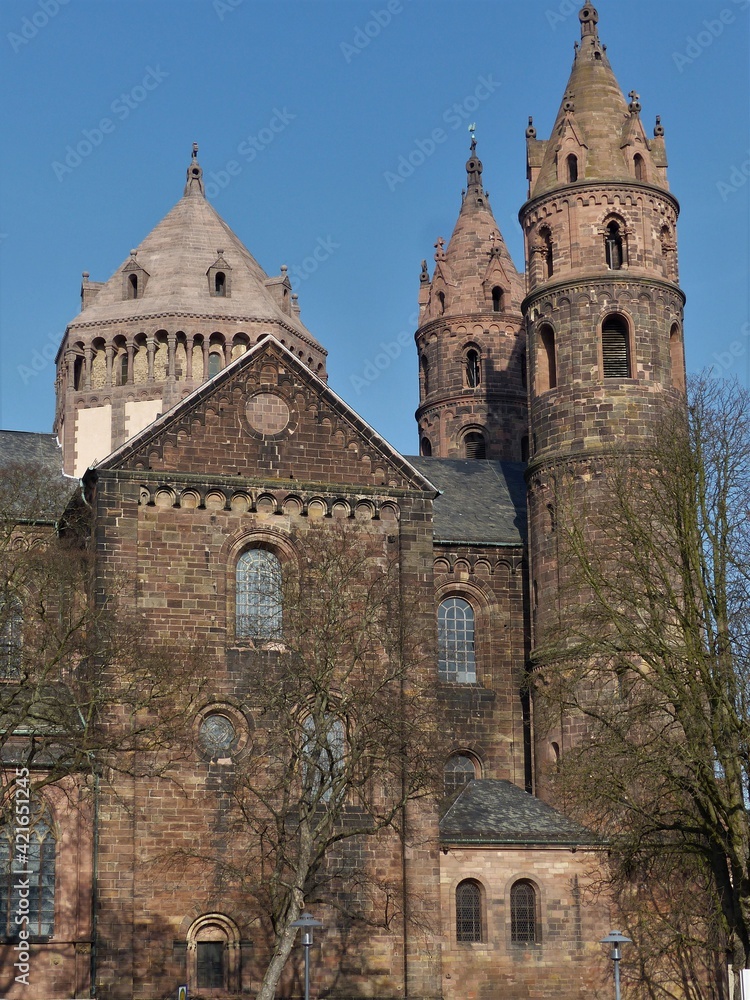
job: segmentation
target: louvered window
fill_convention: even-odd
[[[604,321],[602,332],[602,353],[604,378],[627,378],[631,377],[627,324],[620,316],[611,316]]]
[[[482,942],[481,899],[481,890],[479,884],[472,880],[465,880],[456,887],[456,939],[460,942]]]
[[[468,459],[486,459],[486,447],[484,437],[480,432],[469,432],[464,438],[464,443],[465,457]]]

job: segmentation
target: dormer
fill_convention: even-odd
[[[561,123],[558,140],[556,147],[556,157],[557,179],[560,184],[571,184],[583,179],[586,172],[586,161],[587,147],[580,127],[574,117],[574,99],[572,94],[567,94],[565,102],[565,117]]]
[[[89,272],[82,272],[81,297],[81,311],[85,310],[93,301],[100,289],[104,286],[105,282],[101,282],[91,281],[89,277]]]
[[[207,275],[209,294],[213,297],[218,297],[227,298],[231,297],[231,266],[225,261],[223,249],[217,249],[217,258],[213,264],[207,269]]]
[[[130,250],[130,259],[123,269],[123,299],[128,300],[133,300],[142,298],[150,276],[146,270],[138,264],[136,258],[137,254],[137,250]]]
[[[276,303],[285,315],[292,315],[292,286],[288,274],[288,269],[286,265],[282,265],[280,271],[280,275],[273,277],[268,277],[264,283],[271,293]]]

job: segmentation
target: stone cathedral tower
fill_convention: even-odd
[[[587,503],[606,503],[606,497],[596,494],[597,467],[614,445],[636,449],[646,442],[660,407],[685,389],[682,320],[684,296],[677,283],[676,228],[679,205],[668,189],[663,131],[658,117],[653,138],[646,138],[638,96],[633,90],[625,101],[598,34],[596,9],[588,3],[580,10],[581,41],[550,139],[538,140],[531,119],[527,131],[529,199],[520,210],[528,264],[527,295],[522,305],[528,339],[530,424],[530,457],[528,471],[531,630],[537,642],[544,627],[554,627],[559,599],[559,572],[553,499],[555,479],[560,473],[573,476]],[[563,752],[574,734],[566,722],[557,733],[538,735],[536,750],[537,789],[543,794],[544,762]]]
[[[522,316],[523,276],[518,274],[495,220],[481,181],[482,164],[476,154],[476,141],[473,137],[466,167],[467,181],[459,216],[446,249],[442,238],[436,243],[435,266],[431,281],[424,261],[420,280],[419,323],[416,338],[420,367],[420,405],[416,415],[419,429],[420,451],[423,456],[520,461],[527,457],[526,367]]]

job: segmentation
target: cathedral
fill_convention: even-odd
[[[437,242],[433,266],[423,261],[418,290],[418,456],[401,456],[327,384],[326,349],[304,325],[286,268],[269,277],[209,202],[195,146],[181,198],[106,282],[83,275],[80,313],[68,323],[56,360],[56,416],[52,435],[0,431],[0,464],[36,459],[81,485],[90,522],[94,595],[121,583],[125,602],[168,651],[187,635],[200,643],[205,662],[203,696],[194,716],[195,750],[174,764],[174,774],[101,774],[84,799],[64,783],[44,787],[32,824],[30,937],[22,953],[13,920],[18,902],[10,833],[2,843],[0,992],[4,998],[146,1000],[175,996],[236,998],[257,995],[268,954],[258,915],[236,886],[154,864],[181,838],[196,851],[235,849],[224,818],[236,768],[254,736],[252,675],[261,659],[270,681],[283,650],[284,610],[260,588],[312,533],[333,539],[342,524],[382,561],[396,555],[398,593],[433,637],[436,725],[448,738],[440,801],[407,803],[402,833],[359,845],[360,863],[393,886],[393,915],[359,927],[333,903],[306,902],[322,923],[311,950],[315,992],[321,996],[469,1000],[574,1000],[611,995],[612,968],[601,940],[611,929],[608,902],[594,891],[607,846],[552,805],[546,779],[577,734],[572,721],[542,728],[534,701],[535,637],[555,612],[559,569],[549,483],[560,468],[583,471],[614,442],[635,443],[648,434],[655,409],[685,392],[685,372],[676,231],[678,203],[669,190],[663,126],[647,134],[636,93],[624,98],[600,39],[597,9],[586,3],[579,12],[581,37],[550,138],[526,128],[528,199],[518,212],[525,243],[525,271],[517,270],[492,213],[475,138],[470,145],[460,211],[449,241]],[[23,595],[17,613],[3,624],[2,683],[20,676]],[[301,996],[302,948],[294,946],[277,995]]]

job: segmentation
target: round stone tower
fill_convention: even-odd
[[[598,34],[596,8],[586,3],[580,11],[581,40],[550,140],[539,140],[530,118],[527,136],[529,198],[520,211],[527,256],[527,294],[522,306],[528,339],[530,426],[528,481],[532,636],[536,657],[544,632],[555,628],[565,567],[559,565],[554,486],[562,475],[577,486],[576,508],[585,519],[585,510],[608,502],[597,483],[597,469],[615,447],[637,450],[647,444],[658,410],[684,392],[683,315],[684,296],[678,285],[676,228],[679,206],[668,187],[663,129],[658,118],[653,138],[645,137],[638,94],[631,90],[628,104],[619,87]],[[537,787],[543,791],[544,762],[554,759],[577,734],[565,721],[557,732],[536,733]]]
[[[526,460],[528,441],[525,352],[521,303],[524,292],[523,277],[517,272],[492,213],[482,182],[482,164],[476,154],[476,139],[472,136],[470,155],[466,165],[467,181],[459,216],[447,247],[443,238],[437,241],[434,272],[431,280],[425,260],[421,269],[419,326],[416,335],[420,375],[420,405],[417,411],[421,455],[448,458]]]

